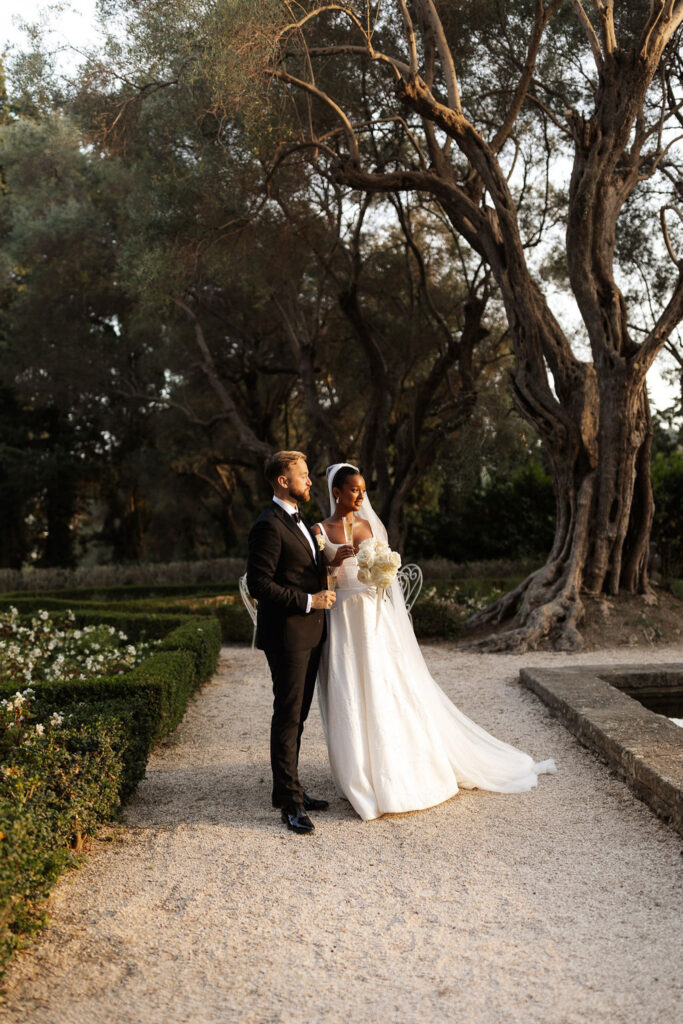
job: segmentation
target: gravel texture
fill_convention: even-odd
[[[443,645],[423,648],[433,675],[466,714],[537,758],[555,757],[559,773],[540,777],[537,790],[515,796],[466,790],[433,810],[389,817],[363,824],[332,788],[316,706],[304,734],[301,774],[309,791],[334,801],[309,838],[289,834],[269,805],[270,785],[267,749],[270,691],[262,654],[238,647],[223,648],[219,672],[194,700],[176,734],[151,757],[146,777],[125,810],[125,822],[94,842],[85,866],[60,880],[51,899],[52,923],[8,971],[2,1021],[59,1024],[81,1020],[101,1024],[286,1024],[290,1022],[508,1024],[663,1024],[680,1014],[681,885],[679,839],[601,763],[579,744],[516,679],[519,666],[643,661],[643,652],[624,648],[579,654],[477,655]],[[681,661],[683,644],[651,651],[652,662]]]

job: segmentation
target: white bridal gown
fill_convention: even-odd
[[[531,757],[488,733],[456,708],[430,675],[417,642],[398,584],[394,584],[382,602],[375,588],[358,582],[356,558],[349,558],[339,568],[336,605],[327,613],[328,636],[323,648],[318,680],[319,702],[335,784],[363,820],[372,820],[383,814],[425,809],[453,797],[460,788],[477,788],[507,793],[526,791],[537,785],[537,775],[556,770],[552,760],[535,763]],[[319,524],[325,538],[325,561],[333,560],[337,547]]]

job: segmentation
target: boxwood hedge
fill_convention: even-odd
[[[120,619],[88,612],[89,621],[110,622],[133,637],[166,635],[153,654],[129,672],[119,675],[36,684],[31,711],[37,722],[47,721],[55,710],[64,716],[64,726],[47,732],[47,742],[0,746],[0,966],[45,919],[45,898],[58,875],[76,859],[84,837],[93,833],[100,822],[112,819],[144,774],[150,751],[154,743],[172,731],[182,719],[190,694],[214,672],[221,641],[219,622],[207,617],[188,619],[175,616],[146,616],[134,623],[130,615]],[[16,691],[16,684],[0,683],[0,698],[10,699]],[[84,622],[75,609],[78,623]]]
[[[44,608],[56,614],[62,611],[73,610],[79,625],[97,622],[106,622],[127,633],[132,640],[162,636],[166,631],[187,621],[188,616],[214,618],[220,622],[222,642],[251,642],[253,627],[250,619],[240,599],[234,603],[201,605],[190,598],[185,602],[161,598],[111,603],[81,601],[77,604],[64,598],[32,596],[21,596],[9,597],[3,594],[0,598],[0,610],[8,610],[10,606],[15,606],[21,614],[32,614]]]

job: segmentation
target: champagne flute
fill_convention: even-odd
[[[327,584],[327,589],[334,592],[336,590],[337,580],[337,568],[335,567],[328,566],[326,570]]]
[[[343,525],[345,540],[346,544],[351,545],[353,544],[353,520],[345,517],[343,520]]]

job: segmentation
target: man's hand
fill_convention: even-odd
[[[336,596],[335,592],[328,590],[324,590],[312,595],[311,609],[314,610],[328,609],[332,607],[336,600]]]

